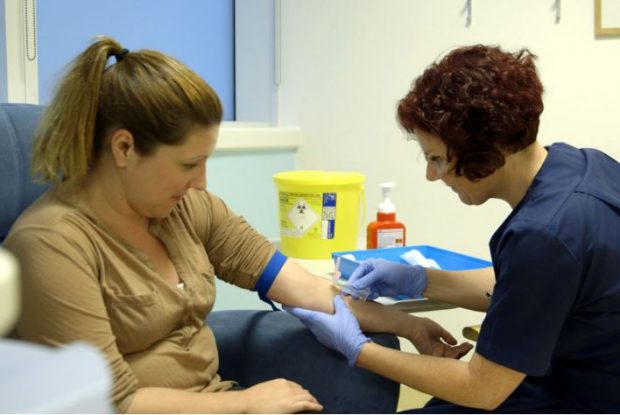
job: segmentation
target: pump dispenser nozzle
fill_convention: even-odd
[[[395,186],[395,182],[386,182],[378,184],[382,190],[383,200],[379,205],[377,210],[381,213],[395,213],[395,206],[391,199],[391,194],[392,190]]]

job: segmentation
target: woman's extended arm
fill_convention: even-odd
[[[460,357],[465,354],[471,349],[471,345],[465,344],[454,347],[449,346],[458,343],[454,337],[435,323],[425,318],[420,318],[374,302],[355,301],[347,296],[346,300],[359,322],[362,329],[368,332],[387,332],[410,340],[420,353],[439,355],[450,357]],[[333,313],[333,298],[340,292],[329,280],[313,275],[297,263],[291,260],[287,260],[267,294],[270,298],[283,304],[329,313]]]

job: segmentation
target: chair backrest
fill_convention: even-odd
[[[40,121],[44,106],[39,105],[23,104],[0,103],[0,244],[4,240],[14,222],[24,209],[28,207],[38,196],[46,190],[49,186],[33,183],[30,173],[30,163],[32,151],[32,141],[33,135]]]

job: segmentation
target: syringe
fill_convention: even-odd
[[[332,280],[333,284],[345,294],[349,295],[359,300],[366,301],[370,293],[370,289],[368,288],[362,290],[358,290],[353,288],[347,284],[347,280],[341,278],[340,266],[341,258],[337,257],[335,264],[335,272],[333,273]]]

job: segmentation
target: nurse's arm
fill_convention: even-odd
[[[427,269],[427,286],[423,294],[424,297],[455,305],[460,307],[477,311],[486,311],[490,303],[490,297],[492,294],[495,283],[495,277],[493,267],[482,268],[462,271],[450,271],[431,269]]]
[[[493,410],[503,402],[517,387],[525,379],[525,374],[495,363],[476,353],[469,362],[446,358],[406,353],[391,349],[369,342],[364,345],[358,358],[356,365],[433,396],[463,406],[486,410]]]

